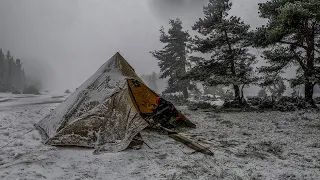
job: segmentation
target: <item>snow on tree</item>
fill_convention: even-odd
[[[156,92],[158,92],[157,82],[158,78],[157,74],[154,72],[149,76],[149,84],[151,85],[151,89],[152,89]]]
[[[158,93],[160,92],[158,92],[159,90],[157,84],[158,79],[158,75],[154,72],[152,74],[142,75],[141,78],[146,84],[146,85],[154,91]]]
[[[203,94],[210,94],[214,96],[218,96],[223,97],[225,93],[225,91],[222,86],[204,86],[203,89],[204,90]]]
[[[282,96],[283,96],[284,93],[286,89],[286,87],[284,83],[283,79],[279,79],[281,80],[275,81],[275,83],[273,83],[273,85],[269,87],[269,89],[271,92],[272,96],[279,98]]]
[[[202,35],[200,36],[196,36],[194,40],[192,49],[196,52],[200,52],[206,54],[210,54],[211,58],[208,60],[198,57],[193,57],[192,59],[197,65],[188,73],[187,78],[191,78],[192,80],[204,82],[205,85],[210,86],[223,85],[227,86],[232,85],[234,90],[234,98],[240,105],[242,102],[243,87],[256,81],[254,74],[252,65],[257,62],[255,56],[248,52],[250,32],[249,31],[250,26],[246,24],[238,17],[229,15],[228,12],[231,10],[232,4],[229,0],[210,0],[208,6],[204,7],[204,19],[200,18],[192,28]]]
[[[259,91],[257,96],[260,98],[266,98],[267,96],[266,87],[263,88]]]
[[[276,77],[286,69],[291,66],[297,66],[297,76],[290,81],[293,88],[303,84],[305,87],[305,101],[313,104],[313,89],[315,85],[320,82],[320,68],[319,64],[320,60],[319,56],[320,52],[320,13],[319,9],[320,5],[320,0],[271,0],[264,3],[259,4],[259,12],[261,17],[268,19],[268,24],[257,29],[255,38],[254,38],[256,46],[268,48],[263,54],[263,56],[269,64],[268,66],[261,67],[260,72],[265,73],[269,78]]]
[[[278,76],[269,78],[269,76],[262,77],[263,81],[260,85],[264,91],[268,90],[270,93],[272,97],[279,98],[283,95],[286,90],[286,86],[282,77]]]
[[[189,79],[181,79],[186,73],[186,69],[189,64],[187,57],[187,43],[189,42],[190,36],[187,31],[183,31],[182,22],[178,17],[176,20],[169,19],[170,28],[167,33],[165,31],[163,27],[160,30],[160,42],[165,44],[162,50],[156,51],[152,51],[151,54],[159,61],[158,64],[160,68],[161,74],[160,78],[165,78],[169,77],[168,84],[167,88],[165,89],[164,93],[171,93],[182,92],[185,99],[188,98],[188,89],[192,86]]]

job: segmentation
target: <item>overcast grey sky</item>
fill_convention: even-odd
[[[44,86],[48,89],[63,90],[69,88],[74,89],[80,85],[118,50],[136,70],[138,74],[150,73],[154,71],[158,72],[157,62],[148,52],[163,47],[159,42],[159,29],[162,25],[166,27],[169,18],[181,17],[185,27],[189,29],[202,14],[202,6],[207,4],[207,0],[0,0],[0,48],[11,51],[15,58],[21,58],[26,67],[27,74],[34,74],[45,80]],[[257,13],[258,3],[266,0],[234,0],[234,7],[232,13],[241,17],[248,23],[255,27],[263,23],[259,18]],[[37,66],[32,68],[31,64]]]

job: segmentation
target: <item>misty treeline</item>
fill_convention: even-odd
[[[22,62],[20,59],[16,59],[15,60],[9,50],[5,55],[2,50],[1,48],[0,51],[0,92],[11,92],[17,94],[23,93],[30,94],[37,94],[39,93],[37,89],[33,86],[27,86],[26,77],[22,64]]]
[[[182,92],[185,98],[188,98],[188,91],[195,89],[195,82],[200,82],[206,87],[216,87],[223,86],[233,88],[234,102],[240,104],[246,103],[243,97],[243,89],[251,85],[259,85],[262,89],[260,96],[267,90],[271,91],[275,95],[282,95],[286,88],[283,81],[288,81],[293,89],[304,85],[305,95],[305,102],[313,104],[313,93],[314,86],[320,82],[320,7],[320,0],[270,0],[264,3],[260,3],[258,9],[260,18],[268,20],[266,24],[253,30],[239,17],[230,15],[229,12],[232,8],[232,4],[230,0],[209,0],[209,4],[203,8],[204,17],[195,22],[192,28],[194,36],[191,36],[188,31],[183,30],[182,22],[179,18],[169,21],[170,28],[166,32],[163,26],[160,30],[160,42],[166,44],[162,49],[151,52],[154,57],[158,60],[158,64],[161,70],[161,78],[170,78],[165,93]],[[252,53],[256,48],[263,51],[261,58],[266,59],[267,65],[263,66],[258,66],[258,58]],[[288,68],[292,68],[296,69],[296,76],[285,79],[282,75]]]
[[[20,59],[14,59],[9,50],[5,55],[2,51],[2,49],[0,49],[0,91],[3,92],[9,92],[22,91],[25,85],[26,80],[25,73],[22,67],[22,63]]]
[[[141,75],[141,79],[143,79],[143,81],[147,83],[148,87],[149,87],[156,92],[158,92],[159,91],[157,83],[159,75],[154,72],[150,74]]]

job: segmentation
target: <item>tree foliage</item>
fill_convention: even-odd
[[[268,77],[264,77],[264,82],[263,82],[259,85],[263,87],[262,90],[266,91],[267,89],[270,92],[271,96],[279,99],[283,95],[286,90],[287,89],[283,78],[279,76],[275,77],[271,77],[270,80]],[[262,91],[261,93],[263,93]]]
[[[253,70],[252,64],[256,63],[256,58],[248,50],[250,33],[249,30],[250,26],[246,24],[238,17],[234,16],[230,16],[228,12],[231,10],[232,4],[229,0],[210,0],[208,6],[204,7],[204,13],[205,17],[200,19],[194,24],[193,29],[200,33],[200,36],[196,36],[193,40],[193,45],[192,50],[198,52],[211,55],[211,59],[206,59],[199,57],[193,57],[192,59],[197,65],[190,71],[186,77],[196,81],[201,81],[208,86],[225,85],[227,86],[232,85],[234,90],[235,98],[241,104],[241,91],[243,87],[256,81]]]
[[[262,98],[262,99],[267,97],[267,94],[265,86],[264,88],[263,88],[259,91],[257,96],[260,98]]]
[[[313,88],[315,84],[320,82],[320,68],[319,64],[320,60],[319,56],[320,52],[320,13],[319,9],[320,5],[320,0],[272,0],[259,4],[259,12],[261,17],[268,19],[268,24],[257,29],[254,38],[256,46],[261,47],[268,48],[263,54],[264,58],[268,61],[269,65],[260,68],[260,71],[270,78],[275,77],[284,72],[283,70],[291,66],[297,66],[297,77],[291,79],[291,84],[293,88],[304,83],[305,89],[305,100],[312,103]]]
[[[3,52],[2,53],[2,49],[0,49],[0,92],[21,92],[23,89],[25,85],[25,76],[24,71],[22,67],[22,63],[20,59],[18,59],[14,60],[13,56],[11,54],[9,50],[6,54],[5,56]]]
[[[189,63],[187,59],[187,43],[189,42],[190,36],[187,31],[183,31],[182,22],[178,17],[176,20],[169,20],[170,27],[167,33],[165,31],[163,27],[160,30],[160,42],[166,45],[161,49],[163,50],[153,51],[150,53],[159,61],[158,63],[160,70],[162,74],[159,78],[169,78],[167,87],[164,93],[168,93],[183,92],[184,98],[188,98],[188,89],[191,85],[190,81],[186,79],[183,80],[182,78],[186,73],[186,68]]]
[[[141,77],[143,80],[148,86],[149,87],[156,92],[158,92],[158,85],[157,87],[158,76],[154,71],[153,73],[145,75],[142,75]]]

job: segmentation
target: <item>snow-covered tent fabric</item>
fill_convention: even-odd
[[[139,109],[139,104],[133,96],[133,92],[130,93],[130,85],[136,85],[135,82],[141,83],[137,86],[141,89],[140,93],[144,91],[143,95],[145,98],[139,100],[141,106],[145,106],[145,111],[152,111],[152,102],[158,95],[145,86],[142,81],[137,75],[134,70],[120,54],[116,53],[112,58],[100,67],[98,71],[83,84],[53,111],[38,123],[34,126],[39,130],[46,144],[53,145],[81,146],[88,147],[92,147],[96,148],[96,152],[106,151],[107,152],[114,152],[123,150],[127,148],[134,137],[142,130],[148,126],[148,123],[141,117],[141,113]]]

